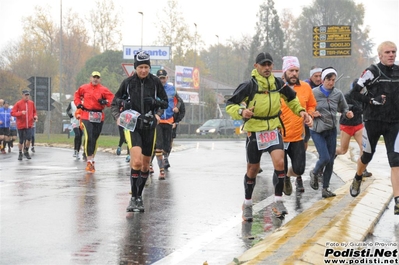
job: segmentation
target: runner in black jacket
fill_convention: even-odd
[[[142,193],[149,174],[149,164],[155,143],[155,128],[163,112],[168,106],[168,98],[161,82],[158,77],[150,74],[150,56],[144,52],[136,54],[134,64],[136,71],[133,75],[125,79],[121,84],[119,89],[115,94],[114,100],[111,105],[112,114],[117,121],[118,127],[120,124],[120,112],[127,110],[133,110],[141,114],[138,118],[134,131],[125,130],[125,137],[130,150],[131,182],[131,187],[132,197],[126,211],[131,212],[135,211],[144,212],[144,206],[142,197]]]
[[[399,67],[394,64],[396,56],[397,48],[393,42],[387,41],[380,44],[377,50],[380,61],[378,64],[369,66],[363,73],[354,87],[351,94],[353,98],[364,103],[363,119],[365,128],[363,134],[363,155],[358,159],[357,168],[357,172],[350,188],[351,196],[356,197],[360,192],[360,187],[362,180],[362,174],[368,164],[371,160],[375,151],[376,145],[381,135],[384,137],[389,162],[391,169],[391,179],[395,201],[394,214],[399,215],[399,149],[397,143],[399,140],[399,95],[398,91],[399,87]]]

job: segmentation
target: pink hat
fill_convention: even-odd
[[[289,69],[293,67],[300,67],[300,64],[298,58],[294,56],[287,56],[283,57],[283,64],[282,69],[283,73],[285,72]]]

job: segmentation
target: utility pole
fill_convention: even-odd
[[[199,122],[202,122],[203,118],[204,115],[202,106],[201,105],[201,101],[203,101],[203,93],[201,86],[199,86],[199,92],[198,90],[199,100],[198,106],[199,108],[199,114],[198,118]],[[196,43],[197,45],[197,25],[198,24],[194,23],[195,28],[194,45],[194,69],[196,68],[197,50]],[[193,108],[191,108],[192,110],[192,120],[193,118]]]
[[[141,30],[141,51],[143,48],[143,19],[144,15],[143,12],[137,12],[142,15]]]
[[[216,113],[215,119],[216,118],[218,117],[218,107],[219,109],[218,95],[219,83],[220,82],[216,81],[216,77],[215,79],[216,83],[216,106],[217,104]],[[220,49],[219,40],[219,35],[214,35],[216,36],[218,40],[217,55],[217,78],[218,80],[219,78],[219,47]]]

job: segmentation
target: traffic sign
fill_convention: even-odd
[[[347,57],[351,56],[351,36],[352,38],[351,30],[351,26],[341,25],[330,25],[326,26],[317,26],[313,27],[313,44],[312,42],[313,56],[316,57]]]
[[[243,120],[234,120],[233,123],[234,127],[239,127],[243,124]]]
[[[125,72],[127,76],[130,76],[134,74],[134,64],[132,63],[122,63],[122,67]]]

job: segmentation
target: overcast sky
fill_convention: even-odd
[[[229,38],[239,39],[244,35],[252,35],[257,21],[256,15],[260,6],[265,0],[234,1],[220,0],[207,0],[195,1],[179,0],[181,10],[190,29],[194,34],[195,30],[194,22],[197,26],[197,31],[204,41],[206,46],[217,43],[218,39],[223,44]],[[86,16],[95,5],[95,0],[0,0],[0,51],[11,40],[15,40],[22,35],[22,19],[27,16],[32,15],[34,6],[39,5],[48,5],[52,7],[52,15],[54,20],[59,22],[61,1],[64,15],[69,8]],[[166,5],[167,0],[148,0],[144,1],[124,0],[114,0],[115,5],[123,9],[123,39],[121,45],[121,50],[123,45],[141,45],[141,29],[143,20],[143,45],[151,46],[156,39],[156,30],[157,16]],[[362,2],[366,6],[365,24],[370,26],[371,32],[370,36],[378,44],[383,41],[390,40],[395,42],[399,47],[399,0],[355,0],[356,4]],[[310,5],[313,0],[275,0],[275,6],[280,15],[283,8],[289,8],[296,17],[300,14],[302,7]],[[375,54],[376,47],[372,50]],[[143,16],[137,12],[143,12]]]

